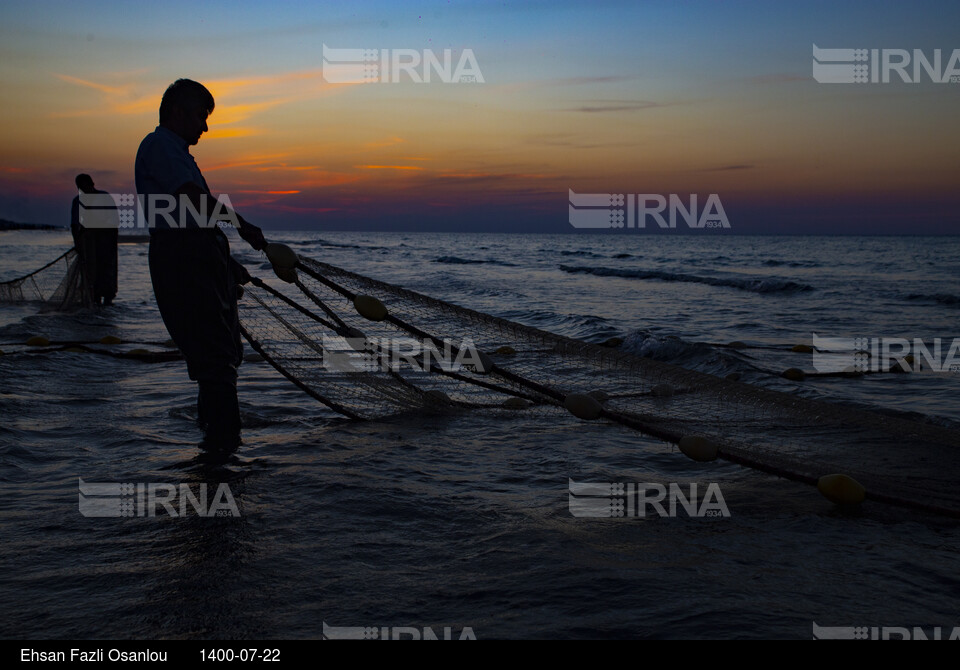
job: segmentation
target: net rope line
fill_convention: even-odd
[[[276,320],[307,346],[311,350],[318,356],[314,360],[308,356],[300,360],[304,361],[316,360],[319,364],[323,365],[325,357],[329,355],[321,346],[304,335],[300,330],[258,297],[253,298],[265,307]],[[374,393],[378,393],[385,396],[388,401],[397,402],[403,400],[395,394],[389,392],[393,389],[389,386],[377,384],[375,380],[371,380],[359,374],[354,378],[354,383],[368,387]],[[335,403],[330,407],[352,418],[361,418],[347,408],[334,401],[329,401]],[[270,364],[275,365],[276,361],[267,353],[260,352]]]
[[[563,402],[565,396],[562,392],[549,388],[529,379],[515,374],[493,362],[489,371],[510,381],[559,402]],[[398,328],[415,337],[430,341],[436,346],[443,346],[443,340],[389,313],[385,318]],[[347,298],[353,301],[357,294],[329,280],[316,270],[300,263],[299,268]],[[459,348],[454,347],[454,354],[459,353]]]
[[[525,397],[538,402],[539,398],[530,398],[529,394],[515,388],[510,388],[495,384],[479,379],[469,379],[463,375],[438,367],[435,363],[431,363],[430,371],[441,374],[451,383],[441,389],[433,389],[448,391],[479,387],[506,397],[511,396]],[[452,403],[470,406],[482,406],[486,407],[496,404],[487,399],[483,402],[457,396],[450,398]],[[316,304],[320,305],[327,313],[332,313],[331,308],[312,291],[301,283],[298,287]],[[371,415],[368,411],[367,418],[383,416],[401,411],[410,407],[396,406],[384,408],[376,408]],[[359,329],[348,326],[344,320],[338,317],[340,335],[360,334]],[[404,377],[392,370],[390,372],[393,380],[406,381]],[[432,403],[437,403],[439,399],[435,396],[423,398]],[[382,350],[376,353],[383,358],[386,353]],[[380,376],[374,376],[370,378],[379,380]],[[403,400],[411,400],[408,396]]]
[[[960,501],[956,492],[959,433],[951,429],[747,385],[565,337],[458,306],[301,256],[297,266],[301,273],[293,288],[329,315],[333,331],[295,309],[307,323],[295,324],[300,336],[322,341],[323,336],[354,329],[369,337],[407,336],[435,343],[445,337],[469,336],[495,363],[484,376],[470,370],[451,375],[403,371],[393,377],[377,372],[362,373],[375,379],[367,388],[397,385],[397,376],[420,388],[441,390],[459,405],[494,408],[510,397],[523,397],[536,404],[558,406],[569,393],[606,392],[601,417],[674,444],[687,434],[705,435],[719,444],[721,457],[744,466],[810,484],[829,472],[846,472],[866,485],[869,498],[960,517]],[[379,399],[361,397],[336,375],[300,365],[301,381],[314,390],[313,395],[353,408],[355,417],[377,418],[425,407],[423,394],[380,394]],[[374,295],[389,308],[385,320],[374,322],[359,316],[350,300],[357,295]],[[267,360],[281,371],[291,358],[280,340],[274,345],[258,340]],[[656,397],[653,388],[668,383],[675,389],[671,398]],[[248,328],[256,313],[244,311],[242,317],[253,340],[259,336]],[[499,357],[495,350],[506,344],[516,351]],[[925,458],[928,465],[918,468],[918,458]]]
[[[314,302],[323,308],[338,324],[333,324],[312,312],[263,282],[259,279],[251,277],[251,283],[292,307],[304,315],[342,336],[348,336],[352,334],[335,313],[320,301],[314,297]],[[258,296],[254,295],[253,299],[257,301],[266,309],[283,325],[314,351],[319,355],[318,361],[322,364],[326,353],[323,348],[316,343],[308,339],[296,328]],[[416,392],[421,392],[418,388],[409,384],[402,377],[391,371],[391,373],[400,383],[408,386]],[[359,418],[353,413],[339,405],[337,411],[353,418]],[[276,368],[278,364],[270,355],[257,351]],[[313,297],[305,286],[299,285],[300,289],[309,297]],[[365,379],[360,376],[359,381],[364,384]],[[384,391],[379,388],[375,390]]]
[[[319,331],[315,328],[322,320],[308,310],[294,309],[288,311],[278,323],[283,326],[284,332],[277,332],[276,326],[268,320],[252,317],[246,310],[242,315],[245,335],[258,353],[289,378],[294,377],[301,388],[307,387],[311,396],[352,418],[375,418],[399,413],[414,408],[426,408],[437,402],[423,390],[395,371],[378,369],[361,372],[344,372],[324,367],[325,357],[330,354],[321,344],[324,336],[337,331]],[[279,306],[290,304],[285,300],[278,298],[276,290],[258,292],[254,289],[248,289],[245,294],[274,316]]]
[[[430,371],[491,390],[527,400],[536,403],[539,399],[513,389],[478,379],[471,379],[439,365],[434,361],[430,361]],[[338,322],[336,332],[345,337],[355,336],[365,337],[362,333],[344,323],[341,318],[306,286],[298,279],[294,284],[311,300]],[[388,363],[395,356],[396,350],[388,345],[384,345],[378,342],[364,341],[365,350],[375,355],[379,364]],[[426,339],[430,339],[433,344],[443,346],[447,344],[437,338],[432,338],[426,334],[413,332]],[[415,357],[422,365],[426,364],[423,354],[419,354]],[[458,348],[450,346],[451,353],[459,352]],[[352,294],[344,294],[351,299],[356,296]],[[408,326],[404,329],[413,333],[412,328]],[[404,381],[402,376],[394,374],[399,380]],[[323,322],[317,317],[313,317],[317,320]]]

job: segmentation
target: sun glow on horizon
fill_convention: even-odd
[[[420,216],[452,208],[500,207],[508,213],[522,197],[527,212],[565,211],[565,192],[721,193],[746,203],[809,202],[848,195],[868,202],[871,196],[938,199],[952,187],[958,131],[950,86],[830,87],[810,78],[811,35],[824,45],[873,40],[855,21],[856,12],[813,1],[792,12],[771,8],[759,15],[750,3],[735,2],[683,12],[670,5],[565,4],[548,13],[533,5],[514,8],[438,3],[431,12],[410,14],[389,3],[375,3],[359,13],[324,8],[269,13],[258,5],[205,6],[198,19],[211,27],[207,39],[198,40],[199,24],[184,25],[149,8],[122,5],[128,14],[117,14],[112,3],[82,9],[63,2],[47,15],[29,5],[4,8],[2,33],[9,56],[0,68],[9,96],[0,113],[0,216],[38,221],[51,218],[71,191],[73,173],[94,173],[98,186],[122,193],[132,190],[132,162],[138,143],[156,124],[160,95],[171,81],[183,75],[205,83],[217,100],[206,134],[192,151],[215,192],[236,193],[269,228],[297,221],[292,212],[400,208]],[[322,44],[370,49],[473,50],[485,82],[333,84],[323,78]],[[918,47],[941,46],[946,30],[896,18],[896,26]]]

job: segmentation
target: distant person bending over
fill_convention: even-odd
[[[188,148],[196,144],[207,129],[207,118],[216,105],[210,92],[200,83],[181,78],[168,87],[159,106],[159,126],[140,143],[135,165],[136,186],[150,229],[149,267],[158,308],[170,335],[185,357],[189,377],[199,383],[198,418],[206,433],[200,448],[228,454],[239,446],[241,425],[237,394],[237,369],[243,358],[237,306],[238,286],[251,278],[244,268],[231,257],[228,239],[213,219],[202,215],[220,212],[219,220],[232,220],[242,238],[258,251],[266,246],[262,231],[215,199]],[[188,207],[181,206],[180,198],[186,198],[201,217],[194,216]]]
[[[81,292],[85,306],[110,306],[117,293],[118,277],[117,253],[119,221],[116,204],[107,192],[96,189],[92,177],[81,172],[74,180],[80,193],[73,199],[71,213],[71,230],[79,258],[81,273]]]

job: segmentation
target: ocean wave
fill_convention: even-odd
[[[494,259],[466,259],[455,256],[444,256],[433,259],[433,262],[438,263],[462,265],[471,264],[491,264],[509,267],[516,267],[515,264]]]
[[[621,346],[621,350],[646,358],[667,361],[675,360],[682,355],[687,354],[694,345],[675,336],[667,336],[655,335],[647,331],[637,330],[626,335]]]
[[[566,336],[594,343],[600,343],[612,337],[619,335],[620,331],[615,323],[604,317],[588,314],[560,313],[547,310],[527,310],[508,310],[500,314],[503,318],[510,319],[529,326],[546,330]]]
[[[314,246],[356,249],[379,249],[384,248],[379,246],[369,246],[345,243],[334,242],[320,238],[320,239],[295,242],[294,244],[301,246]]]
[[[615,277],[696,283],[734,288],[759,293],[786,293],[812,291],[814,287],[780,278],[771,277],[755,278],[705,277],[655,270],[626,269],[595,267],[582,267],[561,265],[559,269],[569,273],[579,273]]]
[[[909,294],[906,299],[912,301],[928,301],[943,305],[955,307],[960,306],[960,296],[957,296],[949,294]]]
[[[812,261],[785,261],[773,259],[768,259],[761,264],[768,267],[779,267],[783,266],[797,268],[805,267],[808,268],[820,267],[822,264]]]
[[[558,253],[563,256],[573,256],[592,257],[599,258],[604,257],[604,255],[589,251],[583,250],[562,250]]]
[[[673,335],[660,335],[644,330],[636,330],[625,335],[620,349],[638,356],[671,363],[690,369],[722,377],[733,372],[741,372],[745,367],[744,360],[738,352],[721,350],[702,342],[690,342]]]

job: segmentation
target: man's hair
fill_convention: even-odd
[[[91,176],[85,173],[82,173],[77,175],[75,179],[75,183],[78,188],[82,188],[84,185],[88,185],[93,186],[94,182]]]
[[[201,83],[188,79],[178,79],[166,89],[161,102],[159,113],[160,124],[170,119],[174,107],[184,109],[194,105],[200,105],[209,115],[213,111],[215,104],[213,96]]]

